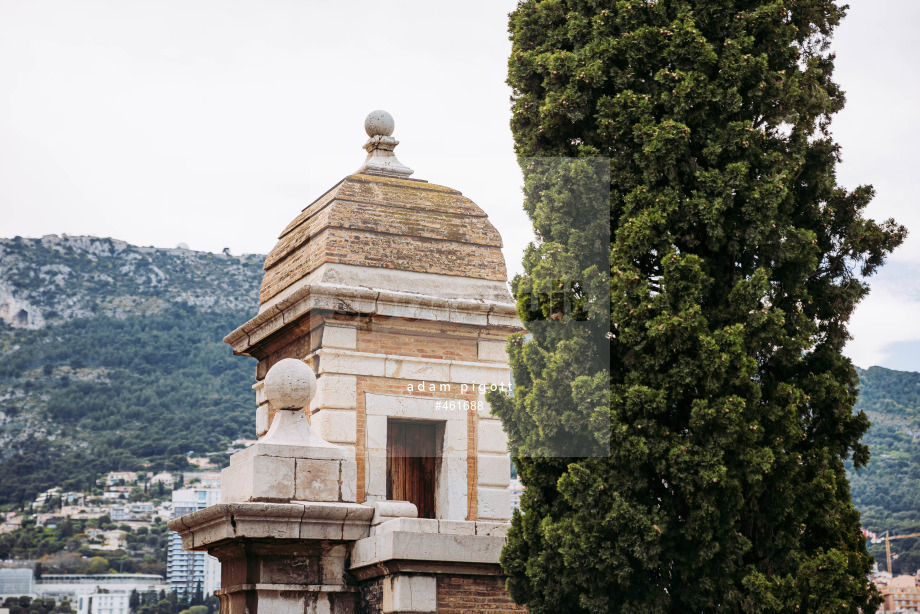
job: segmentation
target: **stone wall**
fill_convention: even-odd
[[[516,604],[506,592],[503,575],[460,575],[448,574],[399,576],[381,576],[361,583],[359,610],[356,614],[389,614],[399,611],[408,604],[398,602],[408,598],[404,595],[396,594],[400,582],[412,581],[415,585],[410,588],[417,589],[416,600],[425,601],[414,606],[426,608],[426,612],[441,614],[522,614],[527,612],[526,607]],[[434,584],[435,590],[432,594],[420,586],[422,584]]]
[[[515,603],[507,593],[505,589],[503,576],[460,576],[438,575],[437,580],[437,614],[470,614],[474,612],[487,612],[491,614],[507,614],[527,612],[526,608]]]
[[[361,614],[368,614],[382,612],[383,604],[383,582],[382,578],[376,578],[362,583],[360,589],[360,600],[359,605]]]

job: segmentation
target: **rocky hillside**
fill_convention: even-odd
[[[238,256],[193,251],[185,248],[166,249],[133,246],[117,239],[49,235],[38,239],[0,239],[0,318],[12,327],[33,329],[75,318],[110,316],[120,318],[133,314],[149,314],[179,303],[199,308],[225,311],[254,310],[262,274],[261,266],[265,256],[250,255]]]
[[[109,470],[184,468],[186,453],[206,454],[222,451],[234,438],[254,436],[253,360],[233,356],[221,337],[256,313],[263,256],[245,256],[132,246],[118,240],[50,235],[39,239],[0,239],[0,503],[27,503],[36,493],[51,486],[78,487]]]

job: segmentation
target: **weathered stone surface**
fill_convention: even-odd
[[[511,518],[510,492],[505,488],[496,488],[480,487],[477,491],[477,518],[484,520],[506,521]]]
[[[362,353],[346,350],[322,348],[318,353],[320,357],[320,371],[324,376],[328,373],[335,373],[353,375],[376,376],[385,376],[385,370],[386,356]]]
[[[234,503],[222,503],[170,521],[168,526],[182,535],[184,548],[199,550],[211,548],[228,539],[244,538],[251,539],[324,539],[353,540],[369,536],[371,521],[376,511],[373,507],[354,503],[332,502],[294,502],[285,504],[258,502]],[[324,537],[315,537],[318,533]]]
[[[489,453],[500,453],[504,454],[508,452],[507,436],[503,429],[500,421],[496,420],[481,420],[478,426],[478,451]]]
[[[327,325],[323,327],[322,340],[322,347],[331,347],[355,350],[357,342],[357,332],[355,327],[348,327]]]
[[[506,487],[510,484],[510,457],[506,454],[479,454],[477,461],[478,483],[481,486]]]
[[[319,501],[324,502],[340,500],[340,461],[334,460],[303,458],[297,458],[294,477],[294,498],[305,501]]]
[[[445,382],[450,381],[450,361],[439,359],[407,358],[388,356],[386,360],[385,377],[422,381]]]
[[[333,373],[325,373],[317,380],[317,394],[314,398],[311,407],[314,410],[326,408],[334,408],[351,409],[356,407],[357,390],[356,375],[345,375]]]
[[[332,443],[355,443],[357,439],[357,416],[355,410],[348,409],[344,410],[338,409],[322,409],[312,414],[311,424],[322,438]]]
[[[239,461],[222,470],[221,477],[221,500],[225,502],[240,502],[261,501],[278,502],[291,500],[294,496],[294,474],[295,458],[288,458],[256,455],[244,460]]]
[[[498,387],[502,385],[506,391],[509,387],[511,378],[510,368],[505,365],[497,365],[493,363],[480,363],[453,361],[450,368],[450,381],[489,386],[494,385]]]
[[[259,406],[256,411],[256,431],[257,437],[261,437],[265,435],[270,427],[269,412],[268,404],[266,404]]]
[[[375,110],[368,114],[365,120],[364,126],[366,132],[369,137],[379,136],[391,136],[395,127],[395,122],[393,117],[388,112],[381,110]]]
[[[445,520],[438,520],[438,532],[443,534],[464,535],[476,535],[475,522],[469,521]]]
[[[463,277],[324,263],[311,274],[293,283],[261,307],[259,314],[224,339],[238,353],[257,356],[264,351],[263,342],[304,315],[321,310],[328,310],[343,313],[363,313],[430,321],[451,322],[451,313],[459,314],[469,311],[471,320],[487,323],[490,331],[507,334],[521,329],[516,310],[504,282],[496,280],[480,280]],[[469,296],[477,297],[476,301],[463,300]],[[461,314],[453,319],[468,321]]]
[[[506,522],[499,522],[477,521],[476,523],[476,534],[479,535],[506,537],[507,533],[510,528],[510,524]]]
[[[260,295],[260,302],[265,302],[326,261],[361,266],[375,266],[427,273],[454,274],[461,269],[467,277],[502,280],[506,277],[500,237],[479,208],[459,193],[418,181],[353,174],[345,179],[328,194],[307,209],[282,236],[265,261],[266,274]]]
[[[383,614],[398,613],[433,613],[437,611],[437,593],[436,580],[434,576],[415,575],[410,576],[401,575],[385,577],[383,585]]]
[[[340,496],[341,500],[345,502],[357,502],[357,466],[354,460],[341,461]]]
[[[484,361],[497,362],[507,364],[509,359],[506,349],[507,345],[507,341],[479,340],[478,345],[478,358]]]
[[[385,519],[385,521],[373,527],[372,532],[374,534],[396,531],[411,531],[423,533],[439,533],[439,522],[437,519],[417,518],[396,518],[394,519]]]
[[[385,450],[387,443],[387,415],[375,415],[371,414],[366,416],[366,445],[368,449]]]
[[[365,491],[368,499],[386,499],[386,450],[367,450],[366,459],[367,463]]]
[[[276,409],[289,409],[298,410],[308,406],[316,391],[316,378],[312,369],[302,361],[292,358],[286,358],[273,365],[269,370],[263,383],[263,392],[267,401]]]
[[[457,562],[464,563],[497,564],[505,541],[504,537],[484,535],[461,535],[455,534],[390,531],[377,534],[358,541],[352,550],[350,569],[355,569],[395,559],[414,561],[435,561],[443,563]],[[368,541],[374,541],[374,547],[362,545]]]
[[[394,518],[417,518],[418,512],[417,507],[409,501],[395,501],[385,500],[383,501],[370,501],[366,504],[374,509],[374,514],[372,520],[374,526]]]

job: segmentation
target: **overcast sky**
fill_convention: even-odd
[[[306,205],[363,162],[363,119],[371,109],[387,109],[396,119],[397,156],[421,178],[461,190],[484,209],[503,236],[509,273],[520,271],[520,253],[530,238],[529,223],[521,208],[520,182],[509,125],[509,91],[504,82],[509,48],[505,22],[515,0],[348,2],[257,0],[0,0],[0,236],[59,234],[109,236],[136,244],[172,247],[183,241],[196,250],[268,253],[282,228]],[[914,29],[920,21],[920,4],[914,0],[852,0],[850,14],[836,36],[837,78],[847,92],[848,104],[833,126],[845,158],[838,177],[847,188],[871,182],[879,193],[868,213],[877,218],[895,217],[910,228],[920,228],[916,196],[920,48]],[[853,340],[846,349],[857,364],[920,371],[920,237],[913,236],[895,254],[852,319]]]

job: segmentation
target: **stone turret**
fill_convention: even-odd
[[[511,379],[504,347],[509,334],[521,329],[507,285],[500,236],[479,207],[455,190],[410,177],[414,172],[396,159],[393,118],[377,110],[367,117],[367,158],[361,167],[304,209],[283,231],[266,261],[258,315],[226,337],[236,354],[256,357],[257,443],[234,456],[222,476],[222,503],[170,522],[188,549],[206,550],[222,562],[221,614],[322,613],[350,614],[523,611],[508,598],[498,561],[510,515],[508,439],[484,398],[489,387],[509,389]]]
[[[344,447],[356,461],[356,501],[384,500],[392,496],[394,475],[387,473],[388,429],[391,437],[401,436],[393,429],[410,428],[410,436],[434,437],[434,442],[420,443],[436,460],[430,469],[436,473],[433,509],[431,501],[424,502],[422,515],[453,520],[506,520],[510,517],[509,464],[502,425],[489,412],[483,391],[492,385],[507,388],[511,380],[504,346],[510,333],[521,329],[506,281],[501,238],[480,207],[455,190],[409,177],[413,173],[394,157],[393,117],[375,110],[364,123],[369,137],[365,149],[369,152],[358,172],[345,178],[307,207],[282,232],[275,247],[265,260],[259,314],[224,339],[238,353],[259,359],[257,433],[263,436],[276,409],[268,402],[261,383],[270,367],[285,358],[302,359],[316,369],[318,394],[309,406],[313,428],[324,439]],[[399,420],[419,421],[433,428],[399,427]]]

